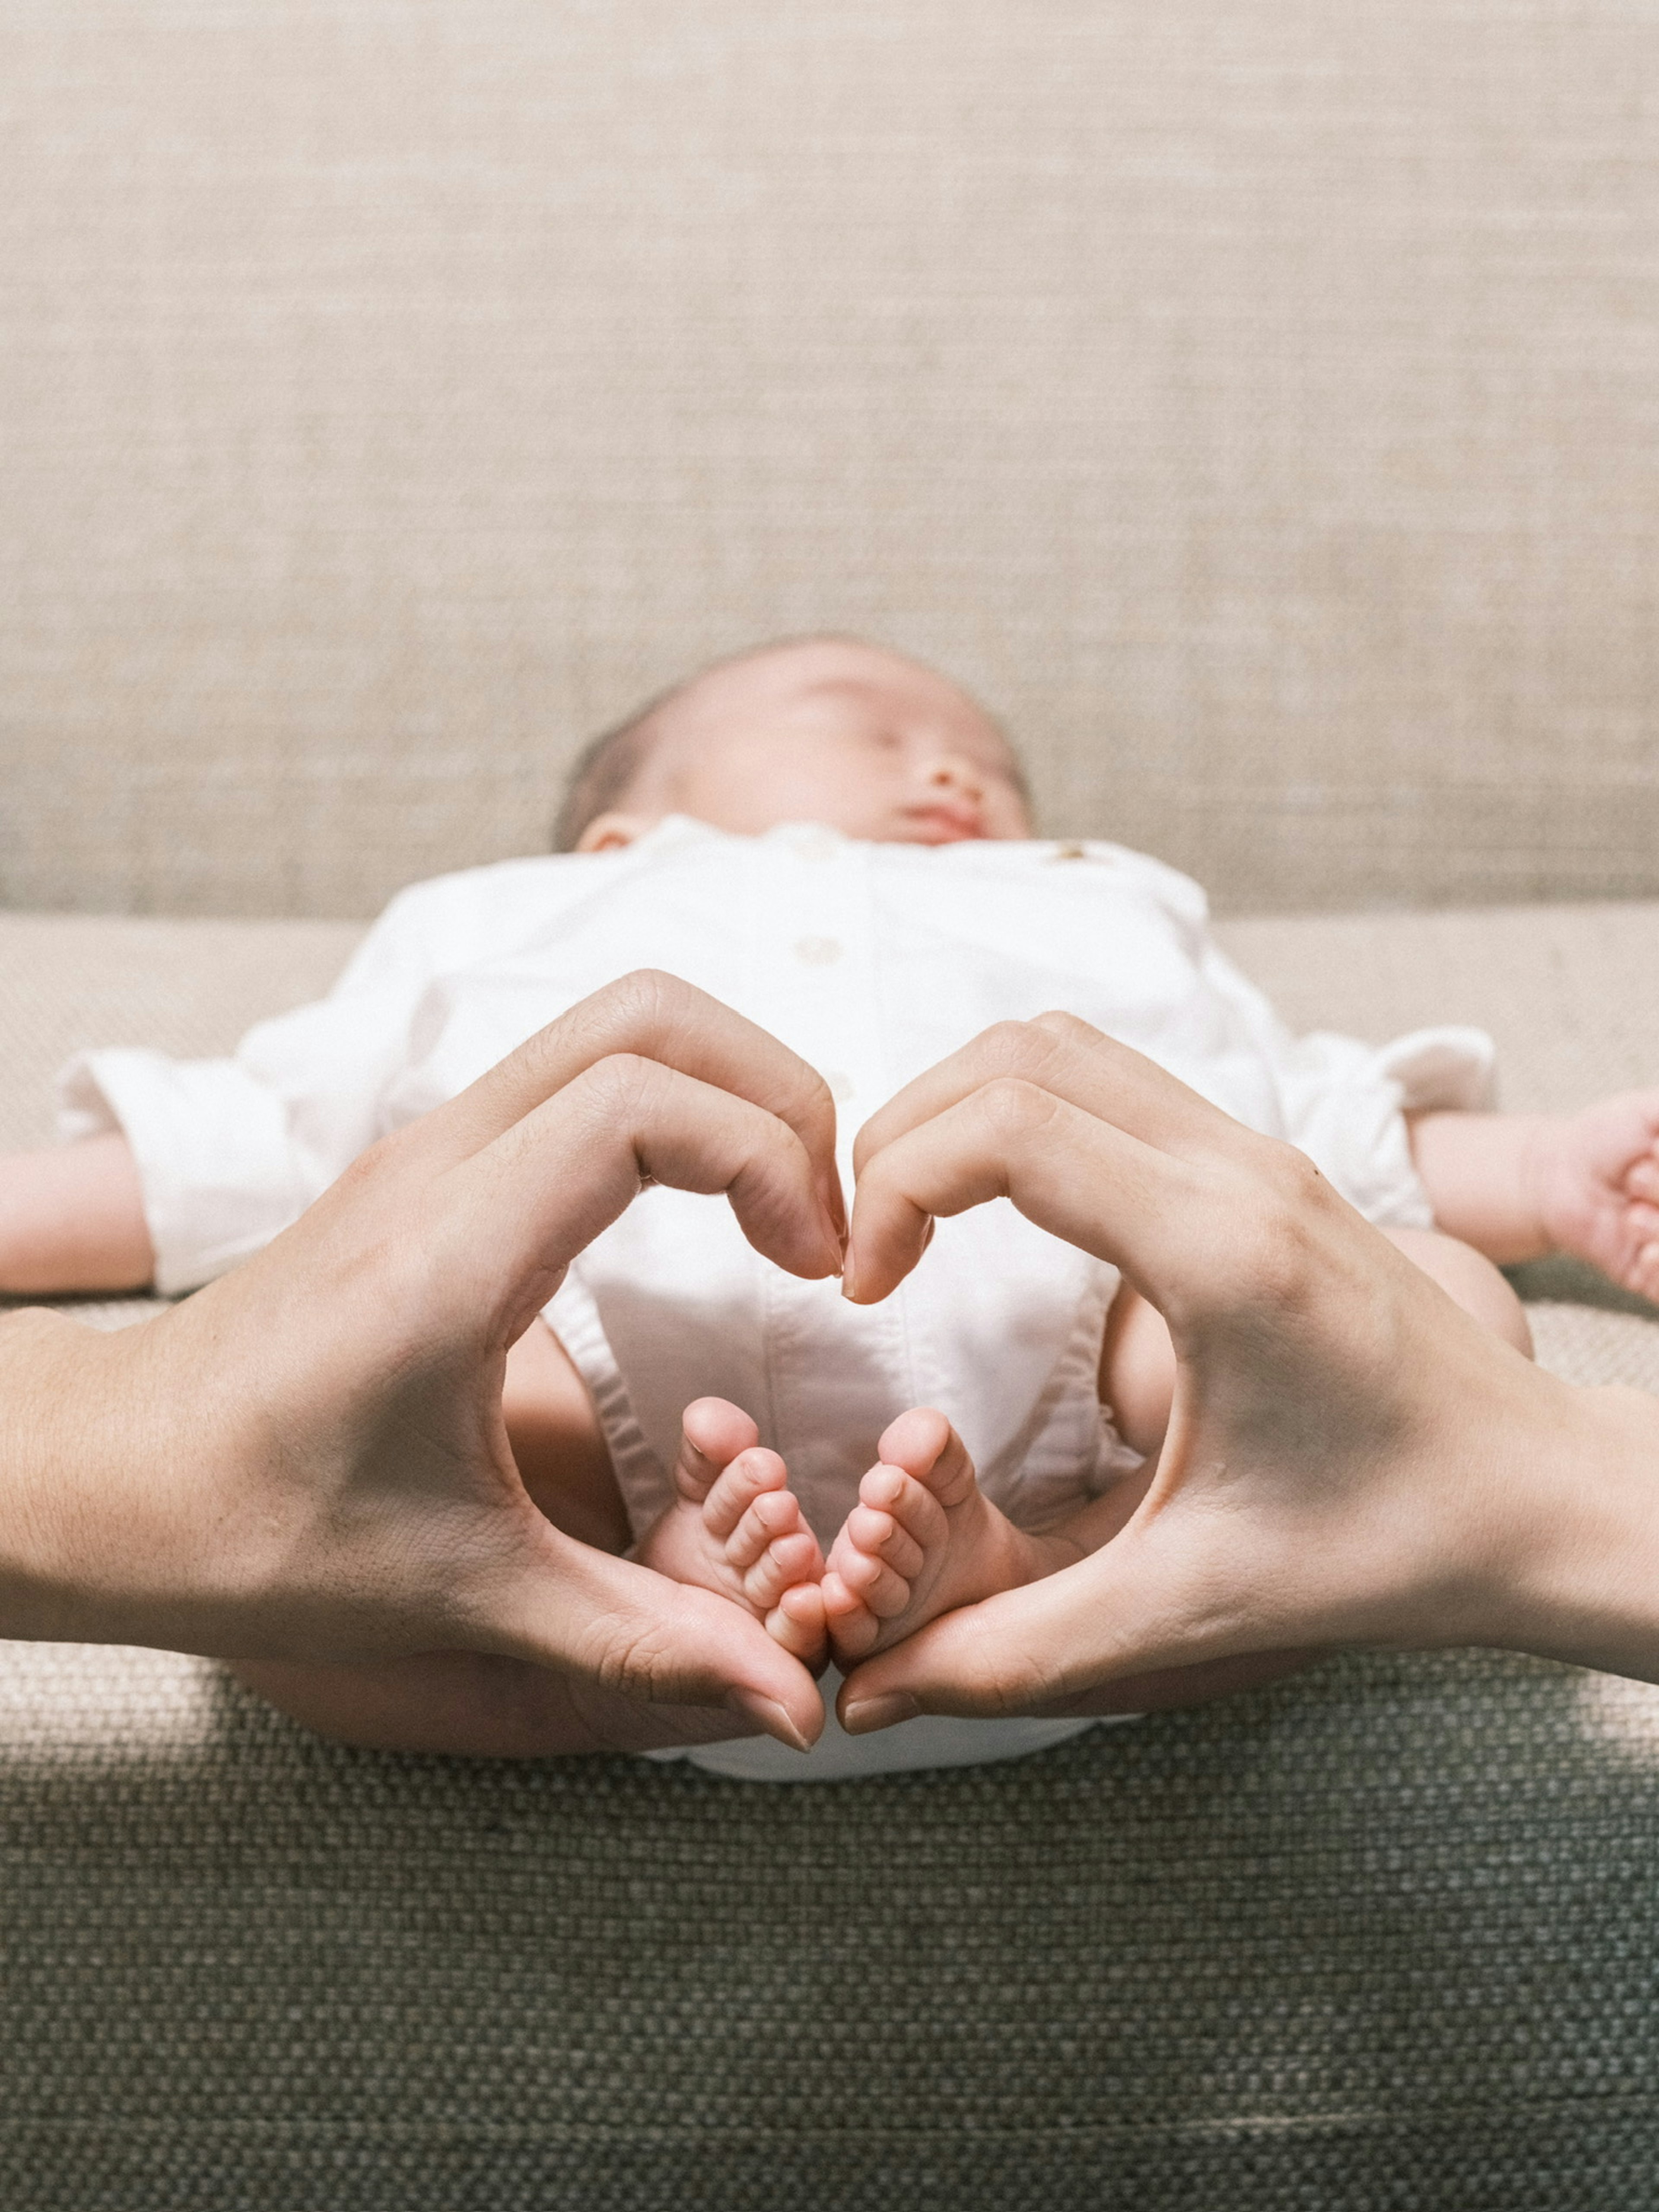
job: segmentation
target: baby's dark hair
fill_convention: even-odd
[[[652,699],[644,708],[595,737],[585,746],[574,763],[553,828],[551,849],[556,853],[574,853],[590,823],[620,804],[641,776],[653,753],[661,732],[653,725],[658,711],[685,687],[678,684]]]
[[[590,823],[618,805],[645,773],[662,733],[655,725],[661,712],[697,686],[705,678],[738,663],[799,645],[837,641],[838,633],[818,635],[787,636],[715,659],[657,694],[619,723],[599,733],[584,747],[572,767],[553,830],[551,849],[556,853],[574,852]],[[849,637],[838,641],[861,642]]]

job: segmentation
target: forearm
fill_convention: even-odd
[[[154,1253],[143,1208],[137,1171],[125,1139],[113,1133],[59,1149],[0,1156],[0,1293],[35,1297],[76,1291],[122,1291],[139,1289],[153,1279]]]
[[[1414,1162],[1433,1210],[1436,1227],[1461,1239],[1499,1265],[1510,1265],[1540,1257],[1552,1248],[1543,1226],[1534,1165],[1534,1149],[1547,1117],[1447,1111],[1418,1115],[1408,1124]]]

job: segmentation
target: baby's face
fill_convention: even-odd
[[[972,700],[939,674],[893,653],[847,641],[823,640],[768,651],[713,671],[665,709],[660,740],[640,784],[619,814],[600,817],[580,842],[586,851],[626,842],[666,812],[683,812],[732,832],[756,835],[787,820],[823,822],[856,839],[938,845],[972,839],[1020,839],[1031,835],[1020,769],[1000,732]]]

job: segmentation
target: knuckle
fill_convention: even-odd
[[[1216,1218],[1224,1224],[1212,1280],[1225,1302],[1285,1310],[1305,1305],[1313,1291],[1315,1249],[1306,1210],[1290,1193],[1268,1187],[1228,1190],[1221,1194]]]
[[[1033,1653],[1016,1650],[994,1655],[980,1685],[983,1713],[988,1717],[1012,1718],[1033,1712],[1060,1694],[1061,1685],[1056,1674]]]
[[[1006,1142],[1018,1142],[1029,1137],[1051,1120],[1058,1103],[1037,1085],[1020,1076],[1002,1075],[984,1085],[978,1094],[979,1109],[994,1135]]]
[[[803,1154],[799,1140],[784,1123],[739,1102],[735,1108],[742,1126],[732,1127],[741,1144],[739,1174],[761,1175],[769,1182],[794,1165]]]
[[[631,1050],[609,1054],[591,1065],[576,1081],[585,1104],[594,1120],[628,1130],[653,1098],[664,1073],[659,1063]]]
[[[600,995],[608,1013],[630,1034],[651,1034],[664,1018],[677,1010],[686,987],[664,971],[647,967],[632,970],[607,985]]]
[[[387,1171],[389,1164],[397,1160],[406,1147],[403,1141],[406,1133],[402,1130],[381,1136],[352,1159],[336,1178],[332,1188],[343,1199],[375,1182]]]
[[[683,1703],[691,1688],[685,1650],[676,1632],[676,1615],[671,1613],[656,1619],[635,1613],[628,1619],[610,1623],[586,1657],[592,1677],[604,1688],[644,1705]]]
[[[1034,1017],[1028,1026],[1069,1047],[1091,1048],[1104,1042],[1104,1033],[1079,1017],[1063,1009],[1053,1009]]]
[[[817,1070],[803,1064],[805,1073],[803,1079],[804,1096],[801,1102],[802,1118],[834,1124],[836,1111],[834,1095],[826,1079]]]
[[[1053,1064],[1060,1040],[1042,1024],[1048,1018],[1042,1017],[1032,1021],[1008,1020],[997,1024],[985,1034],[984,1041],[991,1064],[1001,1073],[1037,1081]]]
[[[1264,1163],[1267,1178],[1283,1205],[1309,1210],[1321,1204],[1329,1187],[1311,1157],[1291,1145],[1267,1139]]]

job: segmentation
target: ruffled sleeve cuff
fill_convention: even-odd
[[[1304,1037],[1297,1045],[1297,1066],[1286,1085],[1291,1139],[1310,1154],[1341,1194],[1371,1221],[1401,1227],[1431,1228],[1433,1211],[1412,1158],[1407,1115],[1429,1110],[1489,1110],[1494,1099],[1495,1046],[1486,1032],[1468,1027],[1446,1026],[1413,1031],[1378,1049],[1327,1032]]]
[[[179,1061],[147,1049],[118,1048],[81,1053],[57,1077],[58,1133],[65,1142],[117,1130],[125,1135],[137,1163],[146,1219],[155,1255],[155,1287],[162,1295],[175,1295],[211,1280],[258,1249],[292,1222],[316,1194],[290,1142],[283,1101],[233,1060]]]

